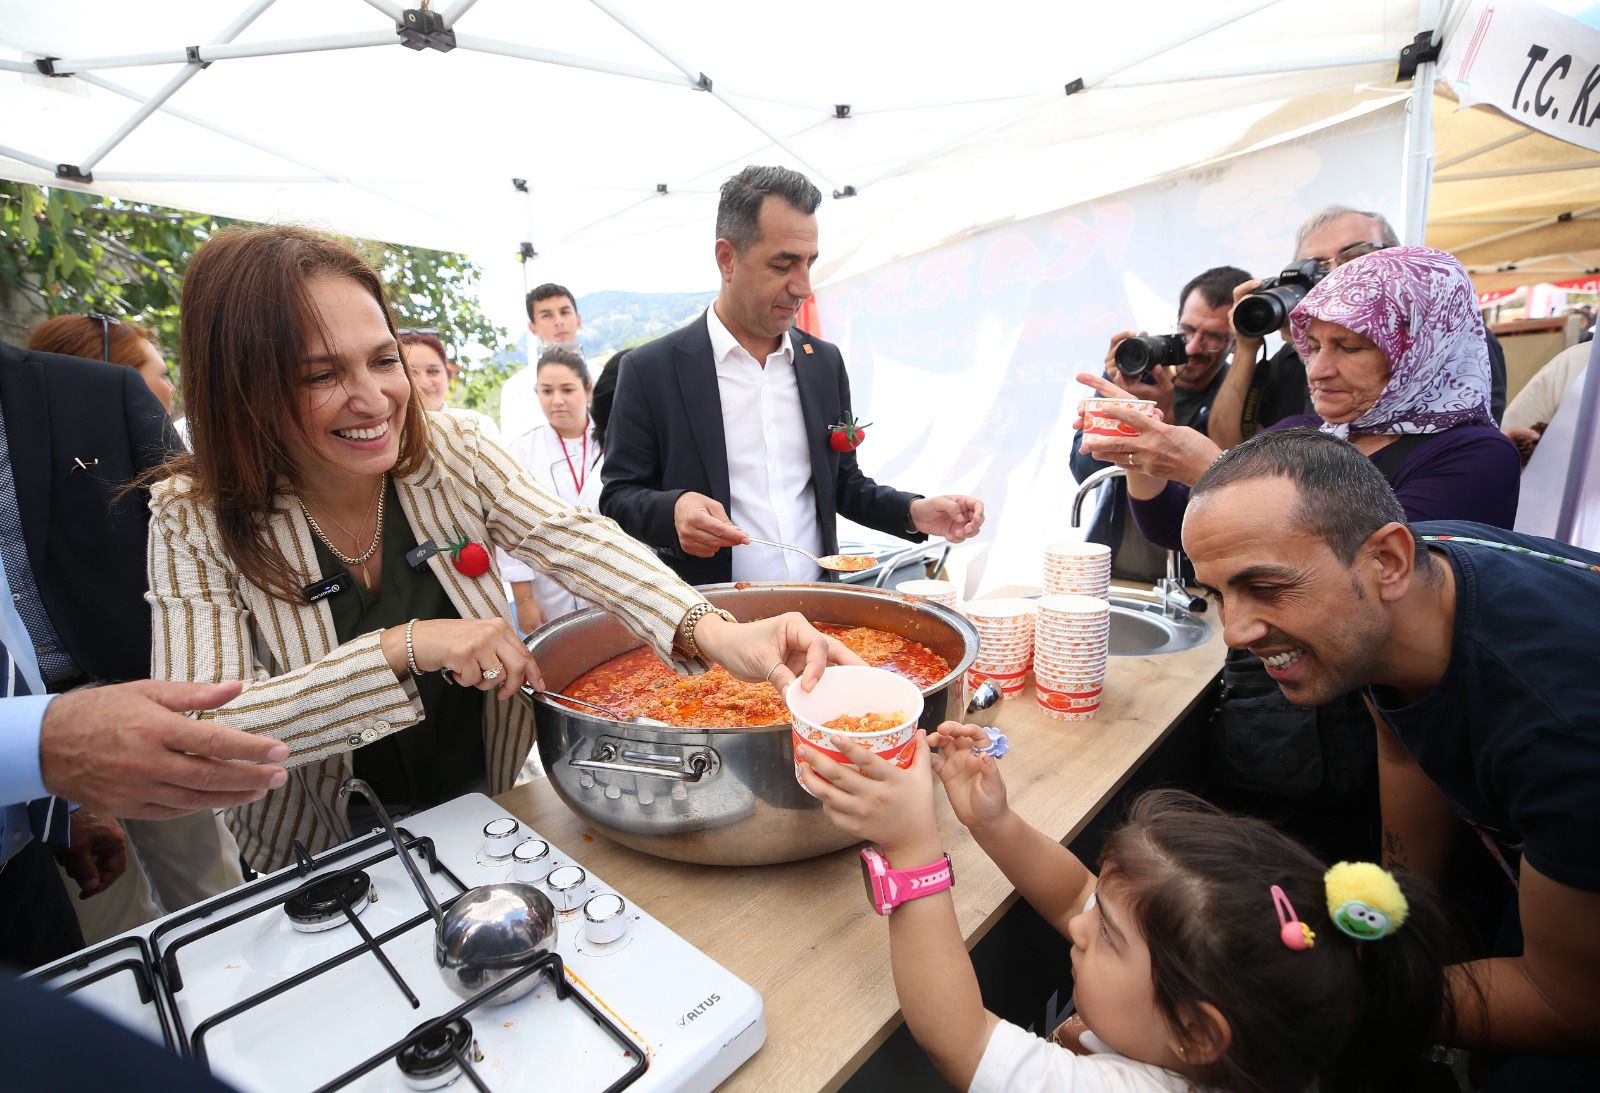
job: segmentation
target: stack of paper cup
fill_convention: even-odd
[[[1078,594],[1102,598],[1108,594],[1111,574],[1111,550],[1103,544],[1084,542],[1054,544],[1046,547],[1043,571],[1043,587],[1046,594]]]
[[[1106,671],[1109,640],[1110,611],[1107,600],[1081,595],[1045,595],[1039,601],[1036,626],[1034,669],[1037,702],[1042,712],[1052,720],[1085,721],[1093,718],[1099,708]]]
[[[957,602],[957,591],[954,583],[946,580],[905,580],[894,589],[901,593],[926,599],[954,609]]]
[[[1027,670],[1032,662],[1036,605],[1028,600],[1008,598],[970,600],[963,610],[979,633],[979,647],[976,659],[967,674],[968,691],[991,679],[1000,688],[1004,699],[1016,698],[1025,687]]]

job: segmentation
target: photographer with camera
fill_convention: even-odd
[[[1324,208],[1298,227],[1293,263],[1277,276],[1243,283],[1235,289],[1236,304],[1232,320],[1237,342],[1232,366],[1213,403],[1216,424],[1208,434],[1224,450],[1287,417],[1305,413],[1310,409],[1305,368],[1288,334],[1288,313],[1320,280],[1337,267],[1374,251],[1399,246],[1398,235],[1381,214],[1337,205]],[[1486,334],[1491,376],[1490,411],[1498,422],[1505,407],[1506,374],[1503,350],[1491,332]],[[1284,345],[1267,360],[1261,360],[1264,338],[1275,331],[1283,335]]]
[[[1228,321],[1236,285],[1251,282],[1249,273],[1231,266],[1211,268],[1189,281],[1180,292],[1176,333],[1153,336],[1124,330],[1113,337],[1105,361],[1105,379],[1136,398],[1153,400],[1165,421],[1205,435],[1213,402],[1228,371],[1227,359],[1234,342]],[[1165,552],[1142,538],[1130,517],[1126,483],[1120,477],[1100,490],[1098,509],[1086,537],[1113,549],[1113,575],[1127,580],[1153,581],[1165,573]],[[1102,460],[1081,450],[1083,433],[1080,428],[1072,445],[1071,468],[1078,482],[1103,467]]]

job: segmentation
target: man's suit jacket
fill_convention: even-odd
[[[144,491],[117,498],[122,486],[182,448],[164,411],[135,369],[61,355],[32,352],[0,344],[0,397],[24,537],[33,574],[53,626],[86,679],[96,682],[147,678],[149,670],[151,615],[145,600],[148,511]]]
[[[655,548],[682,578],[696,586],[732,580],[732,550],[724,548],[711,558],[692,557],[681,551],[673,517],[675,504],[684,491],[706,494],[732,512],[727,454],[718,383],[705,315],[687,326],[628,353],[623,360],[607,430],[600,509],[630,534]],[[833,452],[829,442],[829,428],[851,410],[848,376],[838,347],[797,330],[790,330],[797,384],[810,455],[818,522],[825,555],[838,550],[835,514],[891,535],[922,542],[927,536],[908,531],[910,504],[920,496],[878,484],[861,472],[855,452]]]

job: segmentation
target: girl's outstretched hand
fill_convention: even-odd
[[[987,746],[990,741],[984,730],[978,726],[947,721],[928,737],[928,744],[935,750],[931,759],[932,768],[941,780],[956,816],[969,829],[975,830],[1003,818],[1008,812],[1005,786],[993,756],[973,754],[973,749]]]
[[[842,765],[813,748],[802,745],[798,750],[805,787],[821,802],[829,819],[844,831],[877,844],[891,859],[898,853],[911,853],[932,848],[936,855],[939,839],[933,811],[929,753],[926,738],[918,731],[912,765],[904,770],[856,743],[834,736],[832,745],[851,761]]]

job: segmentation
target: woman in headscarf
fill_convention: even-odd
[[[1419,246],[1381,249],[1334,268],[1290,313],[1290,333],[1305,367],[1315,414],[1286,418],[1270,428],[1315,427],[1348,440],[1384,473],[1409,520],[1472,520],[1510,529],[1516,513],[1520,476],[1516,448],[1493,424],[1490,409],[1490,369],[1485,333],[1470,280],[1462,266],[1449,254]],[[1387,746],[1356,693],[1315,709],[1290,706],[1252,652],[1230,649],[1223,669],[1224,691],[1210,726],[1211,774],[1208,795],[1234,809],[1270,817],[1329,856],[1363,860],[1379,855],[1378,752]],[[1126,466],[1135,517],[1144,536],[1161,545],[1178,546],[1190,486],[1221,452],[1203,434],[1112,410],[1141,431],[1135,438],[1092,438],[1099,458]]]
[[[1350,441],[1383,470],[1410,520],[1461,519],[1510,528],[1515,518],[1520,476],[1516,449],[1494,425],[1490,411],[1490,373],[1484,328],[1467,272],[1451,255],[1430,248],[1406,246],[1379,250],[1338,267],[1307,294],[1290,315],[1291,335],[1305,365],[1314,414],[1284,418],[1273,429],[1312,425]],[[1177,546],[1189,487],[1221,452],[1205,435],[1113,408],[1108,412],[1140,431],[1136,437],[1085,437],[1084,449],[1105,461],[1126,466],[1135,517],[1144,536],[1160,545]],[[1115,398],[1128,396],[1100,378],[1081,374],[1078,379]]]

